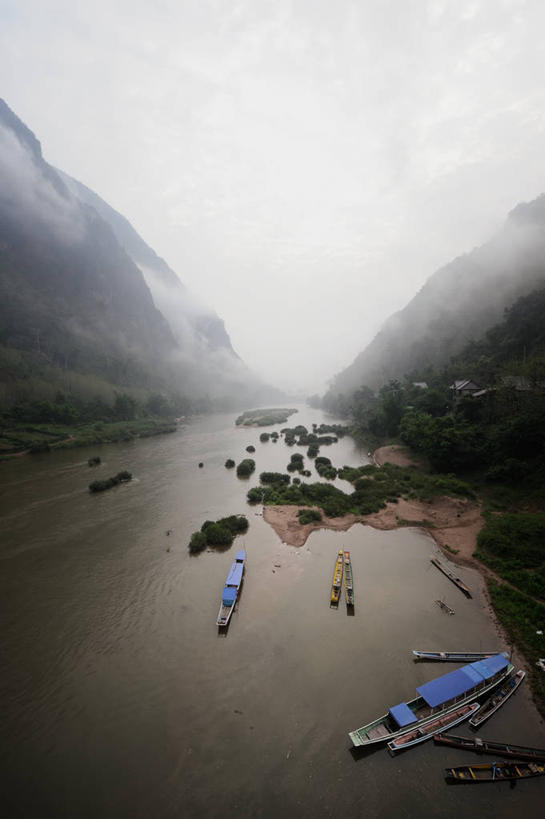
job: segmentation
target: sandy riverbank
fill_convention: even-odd
[[[381,466],[388,462],[402,467],[411,466],[424,466],[424,460],[413,455],[408,448],[398,445],[389,445],[380,447],[373,452],[373,461],[376,466]]]
[[[458,562],[468,565],[475,565],[472,555],[475,546],[477,534],[483,524],[480,505],[466,500],[444,497],[435,499],[432,503],[401,499],[396,503],[388,503],[386,507],[378,512],[368,515],[346,515],[342,517],[329,518],[324,515],[322,521],[301,525],[297,516],[300,506],[268,506],[264,508],[263,517],[272,527],[284,543],[294,546],[303,546],[312,531],[323,528],[339,531],[345,531],[358,522],[383,530],[397,529],[401,526],[409,526],[425,529],[440,547],[458,550],[456,557]]]

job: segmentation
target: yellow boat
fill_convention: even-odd
[[[338,604],[341,592],[341,587],[343,575],[344,557],[343,550],[339,550],[336,561],[333,577],[330,600],[331,604]]]

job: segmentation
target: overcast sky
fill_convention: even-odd
[[[265,378],[280,386],[320,389],[367,344],[390,314],[404,306],[436,268],[489,238],[517,202],[530,200],[545,190],[545,1],[536,0],[155,0],[0,0],[0,95],[40,139],[46,160],[85,183],[130,220],[146,241],[174,268],[186,285],[220,314],[241,357]]]

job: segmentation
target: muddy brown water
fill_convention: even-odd
[[[503,647],[485,606],[477,574],[465,569],[456,570],[476,593],[470,601],[428,562],[436,547],[426,534],[412,529],[383,532],[358,524],[346,533],[314,532],[302,548],[286,546],[244,497],[257,478],[242,481],[224,467],[226,458],[243,459],[246,445],[254,444],[257,470],[284,470],[292,451],[283,442],[260,444],[260,429],[235,430],[233,413],[194,419],[173,434],[139,441],[21,458],[0,465],[1,561],[1,741],[4,815],[11,817],[314,817],[379,817],[542,816],[545,780],[454,788],[444,783],[443,768],[478,757],[427,743],[392,759],[382,745],[360,755],[352,754],[348,732],[383,714],[390,706],[414,696],[416,686],[457,666],[412,662],[411,649],[477,650]],[[479,731],[482,737],[545,747],[544,728],[526,692],[520,691]],[[186,542],[203,521],[234,513],[248,513],[251,529],[228,550],[189,555]],[[222,586],[237,547],[247,549],[247,569],[241,597],[226,635],[220,635],[215,624]],[[328,606],[335,554],[342,546],[352,551],[356,601],[355,616],[348,616],[343,601],[336,611]],[[367,463],[366,453],[348,437],[321,451],[337,465]],[[89,480],[114,474],[128,468],[136,480],[94,497],[86,491]],[[319,411],[303,408],[288,424],[331,421]],[[450,618],[434,603],[443,598],[457,613]],[[99,453],[103,465],[90,470],[86,458]]]

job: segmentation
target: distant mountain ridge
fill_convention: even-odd
[[[327,395],[332,396],[353,391],[363,385],[376,388],[392,379],[399,379],[412,370],[422,370],[427,366],[443,366],[471,340],[480,338],[490,328],[501,320],[505,310],[521,297],[545,283],[545,193],[532,202],[520,204],[511,211],[502,230],[486,244],[457,259],[434,273],[405,308],[387,319],[379,333],[348,367],[335,376]]]
[[[112,393],[112,389],[132,388],[234,401],[238,405],[267,399],[274,391],[259,381],[236,355],[222,321],[212,309],[198,302],[164,261],[143,240],[126,219],[91,190],[49,165],[43,158],[40,143],[30,129],[0,99],[0,404],[5,406],[16,401],[39,398],[57,388]]]

